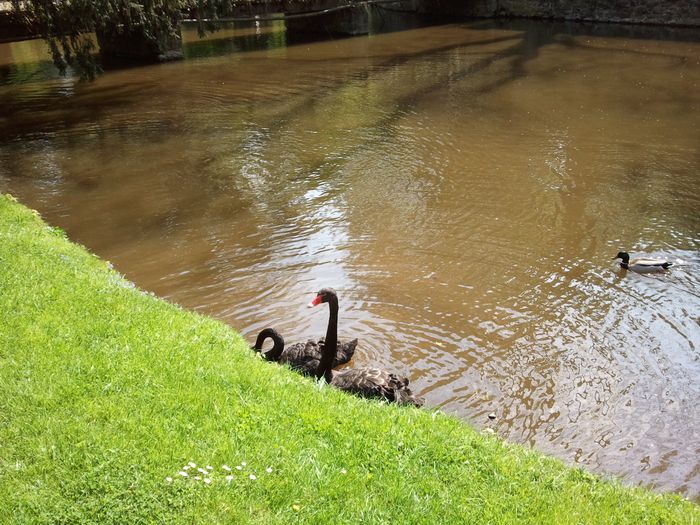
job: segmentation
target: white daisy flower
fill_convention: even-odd
[[[182,471],[178,472],[179,475],[183,477],[188,477],[189,475],[188,473],[184,471]]]
[[[346,474],[347,472],[348,471],[344,468],[343,468],[339,471],[343,474]]]
[[[205,468],[210,471],[213,470],[213,467],[209,465],[208,464]]]
[[[197,467],[197,471],[203,474],[207,474],[207,471],[203,468],[199,467],[198,469]]]
[[[188,463],[189,467],[193,468],[197,466],[196,463],[192,462],[190,462]]]
[[[221,468],[226,471],[230,472],[232,468],[227,465],[222,465],[222,467]]]
[[[212,480],[209,478],[204,478],[204,483],[209,484],[210,484]]]
[[[186,465],[183,468],[184,471],[186,471],[190,469],[191,467],[188,465],[190,464]]]
[[[225,479],[230,483],[233,479],[235,477],[232,475],[227,475]]]
[[[166,477],[165,480],[166,482],[171,483],[173,480],[173,478],[171,477]]]
[[[199,476],[195,476],[194,479],[196,480],[200,480],[203,479]]]
[[[273,470],[271,467],[268,467],[267,466],[266,471],[269,475],[270,472],[271,474]]]
[[[242,467],[243,466],[247,466],[247,463],[245,462],[241,462]]]
[[[250,480],[255,480],[257,479],[255,475],[254,474],[250,474],[249,477]]]
[[[240,465],[236,466],[235,468],[240,471],[240,469],[241,471],[243,467]]]

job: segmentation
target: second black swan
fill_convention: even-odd
[[[415,396],[408,387],[409,380],[381,369],[371,368],[344,369],[339,371],[332,370],[338,349],[337,334],[338,299],[335,291],[329,288],[324,288],[318,292],[317,297],[310,303],[310,307],[322,303],[328,303],[332,322],[329,323],[321,358],[315,374],[317,378],[324,377],[328,383],[337,388],[364,397],[382,399],[399,404],[408,404],[420,407],[425,402],[422,398]]]

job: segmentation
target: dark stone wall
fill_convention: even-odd
[[[585,21],[638,23],[672,25],[700,26],[700,0],[420,0],[420,10],[427,13],[476,17],[521,17],[544,18]]]
[[[181,38],[173,37],[162,37],[159,42],[155,42],[148,38],[140,31],[135,30],[130,32],[117,31],[109,32],[95,32],[102,58],[108,60],[118,60],[152,62],[159,62],[179,59],[183,58]]]
[[[24,20],[13,12],[0,10],[0,42],[19,40],[33,37],[39,33],[37,29],[27,25]]]
[[[294,18],[292,12],[292,17],[286,19],[285,23],[288,33],[311,33],[333,35],[357,35],[369,33],[370,23],[370,8],[366,6],[359,6],[353,8],[334,11],[327,14],[317,16]]]

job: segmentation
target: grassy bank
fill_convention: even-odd
[[[0,200],[0,523],[401,523],[472,523],[641,524],[700,523],[700,509],[676,496],[660,496],[601,480],[581,470],[566,468],[558,461],[478,433],[460,421],[435,411],[389,406],[350,397],[254,357],[243,340],[227,326],[183,310],[133,288],[102,261],[66,240],[60,231],[46,225],[35,214],[4,196]],[[183,471],[189,461],[198,465]]]

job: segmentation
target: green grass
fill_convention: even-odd
[[[63,234],[5,195],[0,200],[0,523],[111,524],[168,523],[422,523],[645,524],[700,523],[700,508],[679,497],[627,488],[492,436],[483,436],[459,420],[436,411],[399,407],[353,398],[255,357],[240,336],[223,324],[189,312],[139,291],[102,261],[65,239]],[[209,485],[176,475],[188,461],[215,467]],[[221,465],[233,466],[248,463],[227,484]]]

